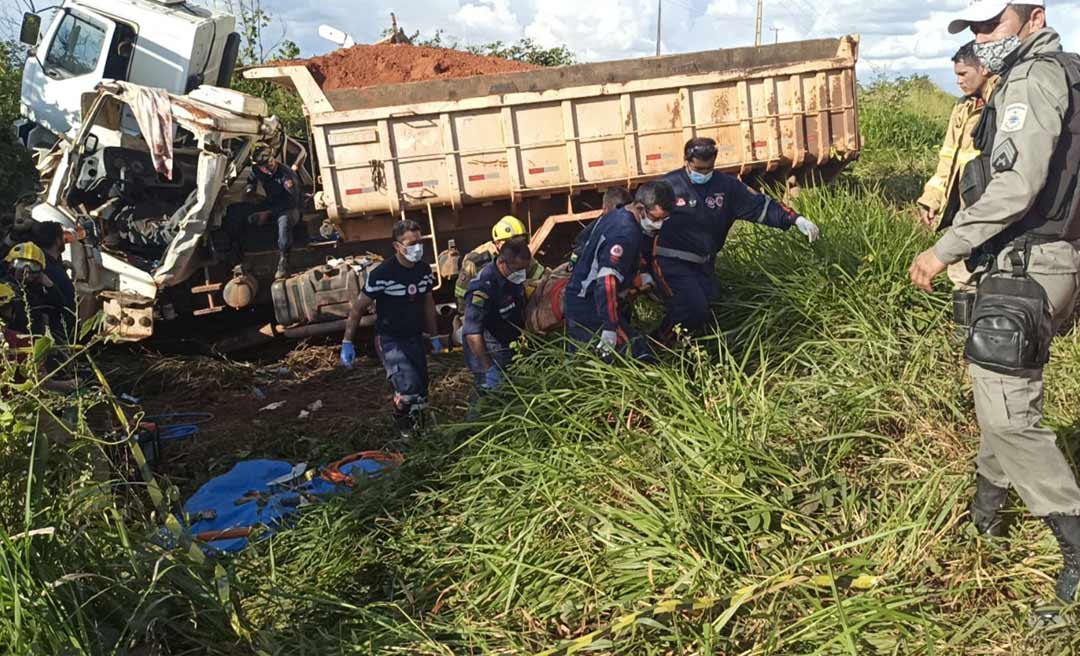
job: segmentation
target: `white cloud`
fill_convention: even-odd
[[[270,33],[275,37],[283,26],[307,55],[324,52],[332,47],[317,36],[318,24],[325,22],[350,32],[358,42],[372,42],[389,23],[389,13],[395,11],[404,30],[432,35],[438,29],[473,44],[495,40],[512,41],[528,36],[544,46],[567,45],[583,62],[646,56],[655,52],[657,0],[317,0],[262,0],[264,8],[281,21]],[[891,74],[927,73],[951,91],[951,54],[971,36],[947,34],[946,27],[951,15],[966,6],[968,0],[765,0],[764,41],[832,37],[852,32],[862,34],[860,76],[867,80],[881,70]],[[753,45],[756,3],[750,0],[663,0],[662,52],[671,53]],[[1080,50],[1080,0],[1054,0],[1048,11],[1050,23],[1062,34],[1067,49]],[[201,0],[224,3],[230,0]]]
[[[489,40],[515,40],[521,33],[522,27],[515,12],[510,8],[510,0],[476,0],[462,5],[452,17],[452,23],[461,29],[463,37],[471,42]]]

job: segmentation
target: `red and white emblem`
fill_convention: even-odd
[[[412,295],[416,295],[418,290],[417,286],[414,284],[410,284],[407,290],[407,291],[410,296]]]
[[[681,207],[687,206],[686,205],[686,201],[684,198],[680,197],[676,199],[676,206]]]
[[[623,248],[620,244],[616,244],[612,246],[610,253],[613,257],[617,258],[622,256],[624,252]]]

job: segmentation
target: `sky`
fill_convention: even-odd
[[[657,0],[324,0],[258,0],[276,20],[266,35],[272,43],[283,34],[300,45],[304,55],[321,54],[335,47],[318,36],[318,25],[325,23],[350,33],[357,43],[373,42],[390,22],[390,13],[395,12],[402,28],[410,34],[418,30],[426,36],[440,29],[470,45],[499,40],[510,42],[526,36],[544,46],[566,45],[583,61],[599,61],[647,56],[655,54]],[[956,92],[949,58],[971,35],[948,35],[946,27],[951,15],[966,6],[968,0],[764,0],[763,39],[767,42],[832,37],[854,32],[861,35],[859,78],[865,83],[880,75],[926,74],[950,93]],[[753,45],[756,2],[752,0],[658,0],[662,4],[661,51],[666,54]],[[1047,0],[1049,23],[1063,35],[1067,50],[1080,50],[1080,0]],[[206,4],[227,4],[230,0],[201,0]]]

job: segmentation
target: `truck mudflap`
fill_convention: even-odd
[[[343,320],[348,317],[351,305],[363,288],[369,271],[379,264],[381,258],[365,256],[331,260],[327,263],[274,283],[271,290],[276,322],[282,326],[291,327]]]

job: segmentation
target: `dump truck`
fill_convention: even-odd
[[[248,79],[269,80],[293,90],[304,104],[307,141],[278,140],[283,162],[297,162],[309,201],[292,255],[293,277],[273,280],[277,254],[272,233],[251,237],[241,262],[234,262],[227,224],[246,213],[241,178],[250,149],[278,129],[260,99],[207,85],[169,97],[177,129],[176,165],[180,181],[167,180],[154,170],[149,142],[126,134],[118,146],[103,146],[97,134],[117,130],[140,86],[121,82],[104,82],[94,99],[84,102],[84,124],[70,143],[63,143],[45,200],[33,208],[33,220],[62,222],[77,237],[67,252],[85,316],[102,311],[105,329],[121,340],[139,341],[185,319],[242,326],[242,335],[220,342],[225,349],[280,335],[303,337],[339,331],[369,268],[388,252],[392,222],[408,216],[424,226],[428,257],[438,275],[436,292],[448,319],[459,255],[487,239],[492,223],[507,213],[526,221],[538,257],[553,266],[569,244],[574,225],[598,217],[602,192],[616,185],[631,188],[681,166],[683,142],[694,136],[711,136],[720,144],[717,168],[758,184],[775,181],[790,185],[832,178],[860,153],[855,72],[857,36],[440,81],[323,91],[305,65],[268,65],[245,70]],[[130,226],[149,220],[156,243],[131,238]],[[206,335],[219,331],[184,323],[186,334]]]
[[[272,81],[292,89],[302,98],[311,144],[315,205],[348,241],[376,242],[385,238],[393,221],[409,215],[425,225],[435,253],[453,239],[458,248],[477,245],[497,218],[510,213],[526,220],[539,250],[559,223],[576,222],[599,206],[599,196],[608,186],[635,186],[682,166],[683,143],[694,136],[713,137],[719,145],[717,169],[749,179],[797,184],[810,179],[829,180],[860,153],[856,72],[859,37],[847,37],[554,68],[527,72],[324,92],[305,65],[260,66],[243,72],[246,78]]]

